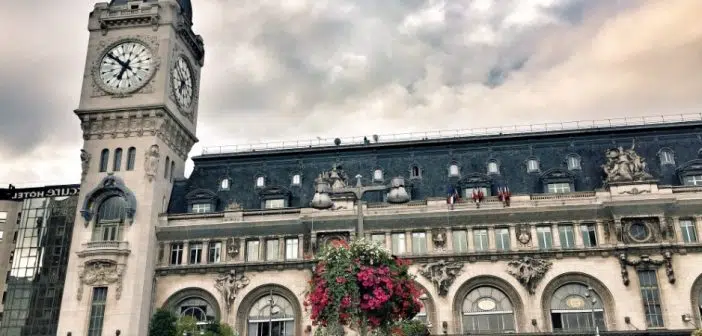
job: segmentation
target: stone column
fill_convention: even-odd
[[[259,261],[263,261],[267,259],[265,258],[266,252],[266,240],[264,237],[260,237],[258,238],[259,242],[259,249],[258,253],[259,257]]]
[[[468,252],[474,252],[476,251],[475,246],[474,233],[474,229],[472,228],[466,227],[466,238],[467,242]]]
[[[226,263],[228,260],[228,247],[227,240],[228,239],[224,238],[220,240],[221,242],[220,261],[222,263]]]
[[[509,231],[510,247],[511,250],[519,250],[520,244],[517,238],[517,233],[516,226],[511,224],[508,228]]]
[[[250,238],[251,237],[246,236],[242,237],[241,237],[239,243],[240,241],[239,253],[237,256],[236,261],[242,262],[246,260],[246,256],[248,253],[248,244],[247,244]]]
[[[157,253],[161,254],[162,252],[161,258],[158,262],[158,265],[165,266],[169,265],[170,261],[170,241],[161,241],[159,247],[159,252]]]
[[[559,229],[559,224],[555,223],[551,225],[551,230],[553,245],[553,249],[557,249],[561,248],[560,236]]]
[[[277,260],[285,260],[286,258],[286,237],[282,236],[277,236],[278,242],[278,253]],[[267,246],[266,249],[267,251]]]
[[[491,226],[490,225],[487,229],[488,241],[488,250],[490,251],[494,251],[497,249],[496,246],[496,242],[495,227]]]
[[[450,227],[446,227],[448,228],[445,228],[445,240],[446,238],[445,247],[446,251],[453,251],[453,241],[452,230]]]
[[[431,229],[425,228],[426,246],[427,253],[430,254],[434,252],[433,233]]]
[[[700,233],[702,232],[702,216],[696,216],[692,219],[695,221],[695,229],[697,237],[698,242],[702,240],[700,237]]]
[[[391,233],[390,231],[386,231],[385,234],[385,247],[391,250],[392,250],[392,240]]]
[[[207,264],[208,262],[209,249],[209,245],[210,241],[207,239],[203,239],[201,245],[202,243],[202,249],[200,259],[200,263],[203,264]]]
[[[406,250],[406,254],[412,254],[412,231],[406,231],[405,234],[405,240]]]
[[[619,243],[619,237],[616,231],[610,233],[610,241],[605,240],[605,232],[609,229],[602,220],[597,220],[595,224],[596,228],[597,244],[599,246],[611,245],[615,245]],[[621,221],[617,219],[616,221],[621,225]],[[616,222],[615,224],[616,227]]]
[[[677,217],[677,216],[672,218],[672,222],[671,222],[667,224],[672,225],[672,233],[674,234],[673,241],[677,242],[684,243],[684,237],[683,239],[682,229],[680,226],[680,217]]]
[[[538,236],[536,228],[537,227],[536,223],[529,223],[532,239],[531,238],[531,243],[534,249],[539,249],[539,243]]]
[[[297,238],[298,240],[298,258],[295,259],[304,259],[304,246],[303,241],[304,243],[304,236],[303,234],[299,234]]]
[[[184,241],[183,244],[183,250],[181,262],[182,265],[188,265],[189,263],[189,241]]]
[[[583,224],[582,221],[577,221],[573,223],[574,241],[574,243],[577,248],[583,248],[584,246],[582,238],[581,225]]]

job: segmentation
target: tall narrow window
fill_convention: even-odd
[[[558,229],[559,231],[559,235],[561,248],[568,249],[575,247],[573,225],[559,225]]]
[[[406,252],[405,233],[393,233],[391,237],[392,243],[392,250],[393,254],[403,254]]]
[[[114,153],[113,166],[113,171],[120,171],[121,167],[122,152],[122,148],[117,148]]]
[[[299,242],[298,238],[290,238],[285,240],[285,244],[286,250],[285,259],[288,260],[293,260],[298,259],[299,246]]]
[[[459,169],[458,165],[454,164],[451,164],[449,168],[449,176],[454,177],[459,175]]]
[[[128,171],[132,171],[135,169],[136,153],[136,148],[131,146],[128,150],[127,157],[127,165],[126,170]]]
[[[194,242],[189,244],[189,264],[200,264],[202,259],[203,248],[203,244],[198,242]]]
[[[412,235],[412,253],[416,255],[419,255],[426,254],[427,250],[427,244],[426,233],[424,232],[413,232]]]
[[[164,179],[167,179],[169,175],[170,160],[169,156],[167,156],[165,161],[164,172]]]
[[[102,336],[103,325],[105,314],[105,310],[107,294],[108,287],[94,287],[93,290],[88,330],[88,336]]]
[[[101,151],[100,162],[99,171],[102,172],[106,172],[108,167],[109,155],[109,149],[104,149]]]
[[[169,174],[171,175],[169,177],[172,182],[174,174],[175,166],[175,162],[173,161],[171,161],[170,170]]]
[[[638,273],[641,293],[644,305],[644,310],[647,323],[647,327],[651,328],[664,327],[664,323],[662,315],[660,295],[657,279],[657,275],[655,270],[639,270]]]
[[[222,243],[220,242],[209,242],[209,244],[208,263],[219,263],[221,260],[221,251]]]
[[[247,241],[246,250],[246,261],[258,261],[259,259],[259,241],[257,240],[249,240],[251,241]]]
[[[457,253],[464,253],[468,251],[467,230],[453,230],[452,235],[453,251]]]
[[[585,247],[597,247],[597,233],[595,224],[581,224],[580,227],[582,235],[583,243]]]
[[[280,258],[279,251],[279,240],[277,239],[269,239],[267,240],[266,241],[266,260],[271,261],[277,260]]]
[[[539,161],[535,159],[529,159],[527,162],[527,172],[531,173],[532,172],[537,172],[540,170],[539,167]]]
[[[183,249],[183,243],[172,243],[171,246],[170,265],[181,265],[182,261]]]
[[[569,170],[577,170],[581,169],[581,162],[579,157],[575,155],[569,155],[567,158],[567,166]]]
[[[373,177],[374,181],[382,181],[383,179],[383,171],[380,169],[376,169],[373,174]]]
[[[659,156],[661,165],[674,165],[675,163],[674,155],[671,149],[664,149],[659,152]]]
[[[265,177],[261,176],[260,176],[256,178],[256,187],[261,188],[265,187]]]
[[[419,167],[415,165],[411,167],[410,176],[412,178],[417,178],[421,177],[421,172]]]
[[[680,227],[683,240],[686,243],[692,243],[697,242],[697,235],[695,227],[695,222],[690,219],[680,219]]]
[[[100,204],[93,232],[92,241],[116,241],[121,240],[121,234],[123,222],[125,218],[127,206],[127,202],[120,196],[114,196],[107,199]]]
[[[547,226],[540,226],[536,228],[537,232],[537,237],[539,249],[545,250],[553,248],[553,241],[552,235],[551,228]]]
[[[473,229],[475,251],[487,251],[489,247],[488,229],[476,229],[474,231]]]
[[[487,173],[490,174],[498,174],[499,172],[499,168],[498,163],[494,161],[490,161],[487,166]]]
[[[495,231],[495,242],[497,250],[503,251],[507,251],[510,250],[510,240],[509,229],[507,228],[496,228]]]
[[[301,176],[300,174],[296,174],[292,176],[291,184],[297,186],[301,185]]]

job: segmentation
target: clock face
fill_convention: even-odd
[[[193,77],[191,68],[183,56],[179,56],[171,71],[171,75],[172,87],[176,102],[182,108],[188,108],[192,105],[193,91]]]
[[[101,60],[99,71],[100,71],[100,78],[105,89],[114,93],[127,93],[135,91],[143,86],[151,77],[155,69],[153,56],[151,50],[140,42],[122,42],[107,51]]]

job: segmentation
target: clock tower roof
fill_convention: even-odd
[[[182,13],[187,19],[190,23],[192,23],[193,17],[192,5],[190,0],[176,0],[179,4],[182,11]],[[131,1],[135,1],[133,0],[111,0],[110,5],[126,5]]]

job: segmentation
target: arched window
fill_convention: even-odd
[[[417,178],[421,177],[421,172],[420,168],[417,165],[413,165],[411,168],[410,173],[410,178]]]
[[[665,148],[659,151],[659,157],[661,165],[675,165],[675,161],[674,154],[672,150],[668,148]]]
[[[382,181],[383,179],[383,171],[380,169],[375,169],[373,173],[373,180],[376,181]]]
[[[175,162],[173,161],[171,161],[170,170],[170,178],[171,182],[173,180],[173,176],[175,168]]]
[[[579,156],[572,154],[567,156],[567,166],[568,170],[577,170],[581,169],[581,160]]]
[[[122,152],[122,148],[117,148],[114,153],[113,166],[113,171],[120,171],[121,167]]]
[[[165,161],[164,174],[163,176],[165,180],[166,178],[167,180],[169,173],[170,160],[169,156],[167,156]]]
[[[249,312],[247,324],[248,326],[248,331],[247,335],[254,336],[293,336],[295,327],[295,313],[292,306],[288,300],[281,296],[273,294],[264,296],[254,303]]]
[[[121,233],[124,221],[126,215],[127,203],[125,199],[119,196],[113,196],[103,201],[99,207],[97,217],[92,239],[94,241],[117,241],[121,240]]]
[[[301,176],[300,174],[296,174],[292,176],[292,179],[291,184],[297,186],[301,185]]]
[[[531,173],[532,172],[538,172],[540,169],[538,160],[534,158],[530,158],[532,159],[527,160],[527,172]]]
[[[109,158],[109,149],[104,149],[101,151],[100,162],[99,171],[102,172],[106,172],[107,170]]]
[[[454,163],[449,166],[449,176],[453,177],[458,176],[459,176],[459,169],[458,165]]]
[[[499,166],[497,162],[493,160],[489,162],[488,161],[487,169],[487,173],[490,174],[499,174]]]
[[[255,184],[257,188],[261,188],[265,187],[265,177],[261,176],[260,176],[256,178],[256,182]]]
[[[594,317],[600,330],[605,330],[603,303],[598,294],[584,285],[579,283],[569,283],[557,289],[551,298],[550,309],[552,325],[554,331],[591,331],[594,329],[592,312],[594,309]]]
[[[135,167],[136,153],[136,148],[131,146],[128,150],[127,157],[127,165],[126,170],[129,171],[133,171]]]
[[[194,318],[197,322],[198,325],[205,325],[215,320],[216,318],[216,314],[214,308],[204,299],[197,297],[189,297],[177,303],[176,312],[179,316],[184,317],[188,316]]]
[[[498,333],[515,332],[514,312],[512,304],[506,295],[501,291],[496,288],[488,286],[483,286],[474,289],[469,293],[464,300],[462,308],[462,323],[463,333],[478,333],[483,332]]]
[[[225,178],[221,180],[220,187],[221,190],[229,190],[230,183],[228,178]]]

